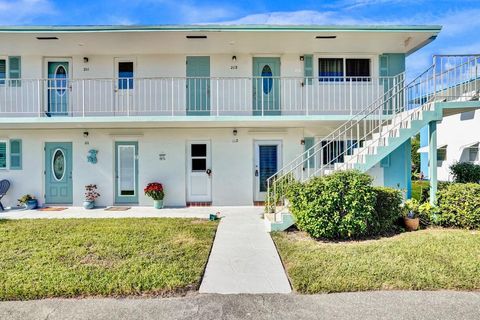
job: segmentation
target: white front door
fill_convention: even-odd
[[[187,143],[187,202],[211,202],[212,199],[211,194],[211,178],[212,174],[211,161],[211,146],[210,141],[191,141]]]
[[[115,90],[116,112],[123,113],[128,115],[134,111],[133,100],[134,102],[134,93],[136,85],[134,80],[135,76],[135,62],[133,59],[115,58],[115,77],[114,82]]]
[[[267,179],[276,173],[281,167],[281,156],[282,154],[281,149],[282,145],[281,141],[255,141],[255,166],[254,177],[255,182],[254,201],[265,201],[268,186],[267,183]]]

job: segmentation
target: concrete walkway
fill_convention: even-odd
[[[227,319],[231,320],[250,319],[294,320],[313,319],[343,320],[417,319],[428,320],[449,319],[462,320],[479,319],[480,309],[480,293],[443,291],[435,292],[377,292],[350,293],[319,295],[276,294],[272,295],[232,295],[196,294],[181,298],[84,299],[51,299],[19,302],[0,302],[0,319],[17,320],[98,320],[139,319],[145,320],[162,319],[175,320],[179,319],[206,320]]]
[[[230,207],[220,210],[223,217],[219,226],[203,280],[200,287],[200,293],[219,293],[223,294],[238,293],[291,293],[290,285],[271,237],[265,230],[264,222],[261,218],[263,211],[263,207],[253,207],[235,208]]]

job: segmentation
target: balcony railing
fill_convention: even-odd
[[[196,78],[176,77],[154,78],[90,79],[67,79],[66,78],[7,80],[0,84],[0,117],[50,117],[57,116],[80,117],[123,116],[227,116],[321,115],[348,115],[356,113],[380,98],[390,89],[394,87],[403,80],[404,74],[391,77],[344,77],[300,78],[290,77]],[[388,114],[389,106],[385,105]]]

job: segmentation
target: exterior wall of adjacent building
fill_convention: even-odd
[[[469,161],[469,147],[476,144],[477,148],[480,141],[480,111],[476,110],[446,117],[437,125],[437,147],[446,146],[446,159],[437,162],[437,168],[438,180],[445,181],[452,181],[453,177],[450,171],[450,166],[457,162],[465,162]],[[421,160],[421,170],[428,179],[428,153],[422,153]],[[421,134],[422,146],[428,146],[428,130],[424,129]],[[477,160],[470,162],[480,164],[477,154]]]

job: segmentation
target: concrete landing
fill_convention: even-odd
[[[264,207],[246,207],[240,208],[226,207],[219,211],[223,217],[218,228],[216,236],[203,280],[200,287],[200,293],[215,293],[226,294],[249,293],[291,293],[291,288],[280,259],[270,235],[266,232],[262,216]]]

